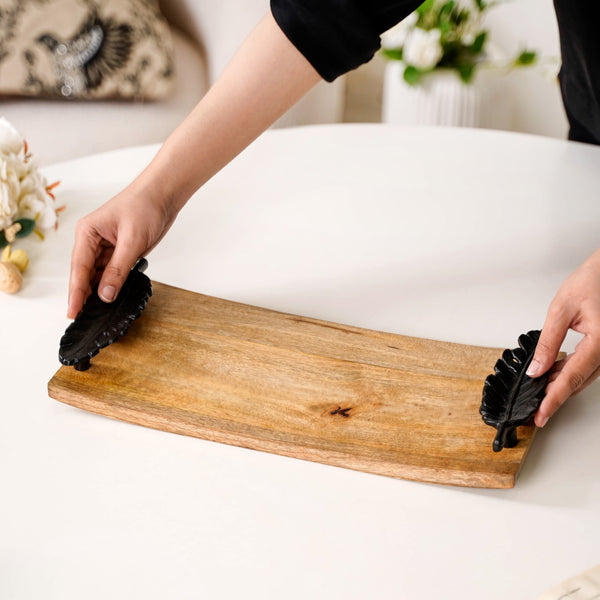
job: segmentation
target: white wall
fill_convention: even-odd
[[[537,50],[546,57],[560,58],[558,31],[552,0],[510,0],[490,9],[487,21],[490,31],[490,38],[503,52],[514,53],[525,47]],[[568,127],[562,104],[558,82],[547,78],[541,69],[525,69],[507,76],[507,92],[511,93],[515,100],[515,111],[511,130],[547,135],[562,138],[566,137]]]
[[[161,8],[171,23],[178,27],[203,46],[207,57],[208,78],[211,85],[216,80],[238,48],[260,20],[269,10],[269,0],[164,0],[160,0]],[[331,85],[322,82],[313,89],[277,122],[276,126],[287,126],[340,121],[343,110],[344,82],[341,80]]]

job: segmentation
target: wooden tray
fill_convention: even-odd
[[[99,414],[166,431],[389,476],[422,481],[475,487],[512,488],[535,432],[535,426],[519,427],[519,445],[496,454],[491,450],[495,430],[485,425],[478,413],[484,379],[491,371],[502,350],[454,344],[373,331],[271,311],[190,292],[154,282],[154,294],[141,318],[135,321],[126,337],[101,351],[88,371],[80,372],[71,367],[61,367],[49,383],[50,397]]]

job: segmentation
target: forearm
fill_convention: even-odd
[[[269,13],[261,21],[242,45],[217,81],[184,122],[170,135],[153,161],[133,185],[156,191],[178,211],[193,193],[248,145],[293,105],[320,80],[320,76],[287,38]]]

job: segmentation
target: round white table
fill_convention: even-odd
[[[566,404],[536,438],[514,490],[473,490],[397,480],[170,434],[104,418],[58,403],[47,396],[46,384],[58,367],[58,341],[64,330],[69,260],[75,222],[125,186],[152,157],[157,147],[141,147],[80,159],[46,168],[48,180],[61,179],[57,202],[67,204],[58,229],[44,240],[24,240],[32,261],[21,293],[0,298],[2,387],[0,406],[0,599],[7,600],[259,598],[532,600],[559,582],[600,562],[600,387],[596,383]],[[549,301],[564,278],[599,246],[600,148],[523,135],[487,131],[359,125],[309,127],[268,132],[195,195],[161,245],[148,257],[150,278],[198,292],[301,315],[397,333],[487,346],[514,347],[519,333],[542,326]],[[569,336],[564,349],[572,349],[577,338]]]

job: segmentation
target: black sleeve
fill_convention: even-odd
[[[340,75],[355,68],[371,59],[380,46],[380,34],[399,22],[421,4],[423,0],[271,0],[271,11],[277,23],[288,38],[325,80],[332,81]]]
[[[600,19],[600,5],[597,1],[555,0],[554,3],[558,21],[561,45],[562,65],[559,76],[563,101],[570,126],[569,139],[589,143],[600,144],[600,35],[597,30]]]

